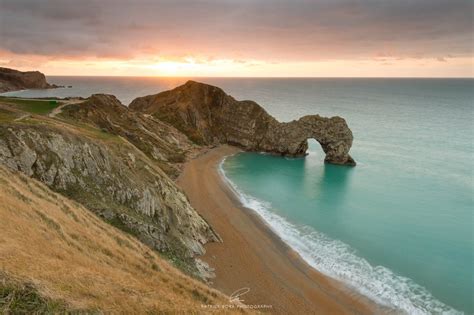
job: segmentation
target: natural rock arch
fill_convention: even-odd
[[[305,156],[308,145],[307,139],[312,138],[320,143],[326,155],[325,162],[344,165],[356,165],[354,161],[349,154],[353,138],[352,133],[343,118],[339,117],[324,118],[318,115],[308,115],[294,121],[285,123],[279,122],[254,101],[238,101],[217,87],[189,80],[187,83],[172,90],[153,95],[137,98],[128,106],[133,110],[152,115],[174,126],[185,134],[196,143],[210,145],[222,143],[226,143],[239,146],[248,151],[263,151],[288,156]]]
[[[302,117],[298,120],[287,123],[277,123],[269,128],[263,140],[260,144],[262,150],[279,154],[293,156],[305,156],[308,148],[307,139],[315,139],[321,146],[325,154],[325,161],[332,164],[355,165],[355,162],[349,154],[353,139],[353,136],[344,119],[340,117],[325,118],[318,115],[310,115]]]

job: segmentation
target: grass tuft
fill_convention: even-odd
[[[33,285],[29,283],[21,283],[11,280],[4,274],[0,272],[0,313],[5,314],[42,314],[65,313],[67,309],[66,304],[62,301],[55,300],[43,297]]]

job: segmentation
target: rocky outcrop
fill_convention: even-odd
[[[344,119],[340,117],[325,118],[318,115],[311,115],[303,117],[298,120],[286,123],[279,122],[254,101],[238,101],[217,87],[192,81],[172,90],[153,95],[137,98],[129,106],[130,110],[151,115],[174,126],[188,136],[190,140],[198,144],[213,144],[226,143],[239,146],[246,150],[253,151],[263,151],[288,156],[305,156],[308,145],[307,139],[313,138],[319,142],[326,154],[325,161],[329,163],[344,165],[356,165],[349,152],[354,138]]]
[[[26,89],[40,89],[55,88],[59,86],[48,84],[44,74],[38,71],[31,71],[23,72],[12,69],[0,67],[0,93],[5,92]]]
[[[132,111],[122,104],[115,96],[102,94],[93,95],[83,102],[75,104],[68,105],[62,108],[59,117],[71,120],[72,123],[79,122],[88,123],[93,125],[108,133],[115,135],[119,135],[125,138],[143,152],[150,158],[159,164],[160,168],[164,171],[172,178],[176,178],[179,173],[181,164],[186,160],[187,156],[191,156],[198,150],[197,146],[193,143],[183,134],[173,127],[160,121],[152,116]]]
[[[42,117],[42,121],[31,124],[13,122],[0,124],[0,163],[13,170],[19,171],[44,183],[55,191],[81,203],[112,224],[135,235],[143,242],[156,249],[181,259],[185,259],[204,252],[203,244],[220,239],[199,214],[190,205],[187,198],[171,179],[143,153],[121,137],[112,135],[93,129],[80,129]]]

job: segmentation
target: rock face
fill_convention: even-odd
[[[318,115],[311,115],[303,117],[298,120],[286,123],[279,122],[254,101],[238,101],[217,87],[192,81],[172,90],[153,95],[137,98],[128,106],[132,110],[151,115],[174,126],[185,134],[195,143],[212,145],[222,143],[236,145],[250,151],[263,151],[288,156],[305,156],[308,145],[307,139],[312,138],[318,141],[326,154],[325,161],[329,163],[344,165],[356,165],[349,152],[354,138],[344,119],[340,117],[325,118]]]
[[[38,71],[33,71],[23,72],[12,69],[0,67],[0,93],[5,92],[18,90],[25,89],[41,89],[54,88],[58,86],[52,85],[47,82],[44,74]]]
[[[137,236],[140,240],[153,248],[180,258],[185,259],[204,252],[203,244],[213,240],[218,242],[219,238],[208,224],[190,205],[187,198],[171,179],[142,152],[121,137],[103,133],[98,130],[79,129],[48,119],[44,119],[32,124],[11,122],[0,124],[0,163],[13,170],[19,171],[44,183],[55,191],[81,203],[112,224]]]
[[[197,150],[197,146],[190,141],[186,136],[170,125],[166,124],[151,116],[129,110],[126,106],[122,105],[116,97],[111,95],[95,94],[82,103],[68,105],[62,109],[58,117],[69,119],[73,122],[78,122],[89,123],[111,134],[119,135],[125,138],[143,152],[150,158],[158,163],[161,169],[166,172],[168,176],[174,178],[178,176],[180,166],[185,160],[187,156]]]

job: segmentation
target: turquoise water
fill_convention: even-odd
[[[354,168],[325,165],[323,153],[317,141],[310,142],[310,153],[306,158],[289,159],[254,153],[243,153],[226,159],[222,166],[224,172],[246,205],[259,213],[283,239],[299,252],[315,268],[350,285],[381,303],[399,308],[411,314],[474,313],[473,297],[474,207],[473,195],[474,119],[474,80],[464,79],[248,79],[201,78],[197,80],[217,85],[238,99],[254,99],[279,120],[288,121],[304,115],[318,113],[325,116],[340,115],[346,119],[355,136],[351,154],[359,164]],[[126,105],[135,97],[159,92],[185,82],[187,78],[111,78],[47,77],[51,83],[73,85],[72,89],[25,91],[10,93],[19,96],[88,96],[99,91],[114,94]]]
[[[324,88],[316,80],[305,84],[313,89],[314,101],[285,90],[289,108],[268,106],[267,110],[281,119],[288,120],[310,112],[326,115],[338,114],[346,118],[355,135],[352,155],[359,164],[354,168],[323,164],[324,155],[317,141],[310,142],[309,157],[297,159],[290,159],[255,153],[244,153],[227,158],[223,166],[225,174],[239,192],[244,203],[262,215],[278,234],[316,268],[351,285],[382,303],[400,308],[411,314],[455,312],[453,309],[473,314],[473,165],[473,80],[396,80],[352,82],[348,80],[333,86],[327,81],[323,82]]]

